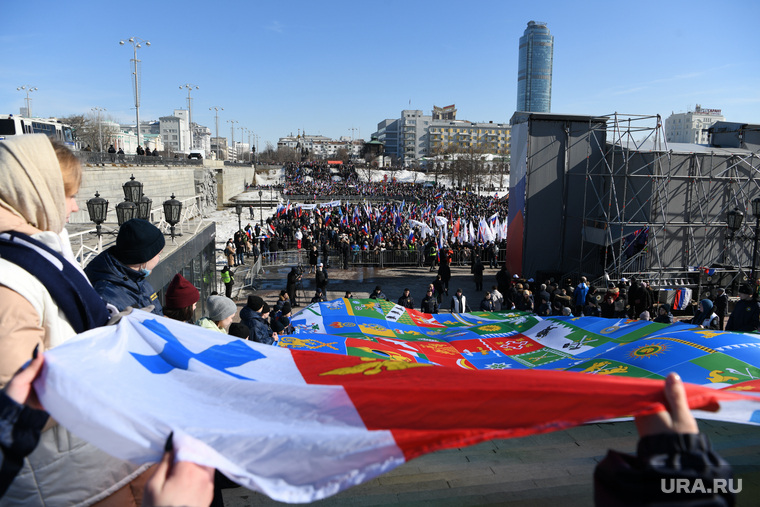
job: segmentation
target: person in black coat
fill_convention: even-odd
[[[319,254],[317,250],[317,246],[313,243],[311,249],[309,252],[308,258],[309,266],[309,273],[316,271],[316,267],[318,262],[318,258]]]
[[[297,304],[297,286],[302,277],[297,267],[293,266],[287,276],[286,291],[291,302],[292,306],[301,306]]]
[[[424,313],[433,314],[437,314],[439,307],[438,302],[436,298],[433,294],[433,290],[428,289],[426,295],[423,299],[421,305],[421,311]]]
[[[490,312],[494,311],[493,302],[491,297],[491,293],[487,291],[485,294],[483,299],[480,304],[480,310]]]
[[[743,284],[739,289],[739,300],[733,310],[726,325],[726,331],[732,331],[747,332],[756,331],[760,326],[760,304],[753,298],[753,288],[747,284]]]
[[[414,303],[413,298],[410,294],[410,290],[407,288],[405,288],[402,296],[398,299],[398,304],[406,308],[413,309],[414,307]]]
[[[376,286],[374,290],[369,296],[369,298],[374,299],[380,299],[388,301],[388,300],[387,296],[383,293],[381,288],[380,286]]]
[[[449,264],[442,261],[440,267],[439,265],[438,274],[440,276],[443,283],[444,289],[445,294],[448,295],[448,290],[449,284],[451,277],[451,270]]]
[[[317,270],[315,275],[316,287],[322,290],[323,293],[326,293],[326,288],[328,281],[328,274],[324,267],[323,263],[320,262],[317,266]]]
[[[498,291],[506,297],[508,290],[510,286],[511,278],[510,274],[507,270],[506,265],[503,265],[501,269],[496,273],[495,277],[498,289]]]
[[[724,329],[724,320],[727,313],[728,307],[728,297],[725,292],[724,288],[718,288],[716,298],[714,304],[714,309],[719,319],[719,329],[722,330]]]
[[[480,258],[478,256],[475,260],[471,268],[471,272],[474,276],[475,286],[476,291],[483,291],[483,273],[485,268]]]
[[[674,322],[674,318],[671,312],[671,308],[669,304],[665,303],[658,307],[657,316],[653,320],[653,322],[658,323],[670,324]]]

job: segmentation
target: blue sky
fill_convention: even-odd
[[[693,109],[695,104],[722,110],[728,120],[760,124],[760,51],[754,42],[760,2],[745,0],[722,4],[713,0],[616,2],[612,1],[402,1],[360,2],[336,1],[314,2],[195,1],[138,3],[33,1],[2,0],[3,27],[0,31],[0,113],[18,113],[26,96],[15,88],[29,84],[39,89],[31,94],[35,116],[63,116],[83,113],[102,106],[115,121],[135,122],[130,65],[132,46],[119,46],[119,40],[135,36],[151,41],[152,46],[137,51],[142,63],[141,119],[156,119],[186,105],[187,92],[178,88],[187,82],[201,87],[193,92],[193,120],[215,129],[212,106],[220,106],[220,135],[230,136],[229,119],[259,134],[261,147],[299,129],[336,138],[353,134],[368,140],[380,120],[399,117],[401,109],[414,108],[429,114],[433,106],[456,104],[460,120],[508,122],[516,105],[518,40],[530,20],[545,21],[555,38],[552,112],[578,114],[668,114]]]

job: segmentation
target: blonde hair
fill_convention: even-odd
[[[81,187],[82,177],[82,169],[81,164],[76,156],[64,144],[59,141],[54,139],[49,139],[52,145],[59,163],[63,180],[65,196],[70,197],[76,195]]]

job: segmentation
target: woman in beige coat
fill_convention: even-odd
[[[70,214],[78,210],[75,197],[81,183],[82,171],[78,159],[62,145],[54,145],[45,135],[23,135],[0,141],[0,232],[13,231],[27,235],[59,253],[79,269],[74,259],[65,226]],[[87,505],[132,505],[140,503],[143,485],[148,474],[141,475],[145,468],[112,457],[71,434],[51,420],[47,425],[34,452],[26,458],[24,466],[0,502],[0,506]],[[0,387],[31,357],[35,346],[40,345],[40,352],[74,338],[76,333],[42,282],[32,274],[6,259],[0,258]]]

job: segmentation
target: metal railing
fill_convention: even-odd
[[[306,264],[307,260],[307,255],[306,251],[302,249],[303,250],[287,250],[263,253],[260,257],[264,266],[269,265],[288,265],[295,266],[301,264]]]
[[[74,256],[82,269],[95,257],[103,251],[103,240],[106,239],[106,247],[115,242],[115,236],[106,232],[99,237],[97,244],[93,247],[85,243],[85,239],[89,238],[96,233],[96,229],[92,228],[78,233],[70,234],[69,237]]]
[[[129,154],[116,154],[97,152],[86,152],[80,151],[75,153],[83,164],[98,165],[110,164],[125,165],[182,166],[203,166],[203,160],[199,159],[178,158],[170,157]]]
[[[195,196],[186,198],[181,200],[183,204],[179,222],[175,227],[175,236],[189,232],[193,234],[197,233],[203,226],[205,222],[203,219],[197,221],[193,230],[191,230],[189,221],[197,217],[202,217],[202,213],[201,196],[197,195]],[[166,222],[162,207],[151,208],[150,216],[150,220],[155,223],[154,218],[154,214],[158,215],[157,227],[166,234],[170,234],[171,226]]]
[[[262,261],[262,256],[260,255],[248,271],[244,279],[243,288],[257,290],[256,283],[260,276],[263,272]]]

